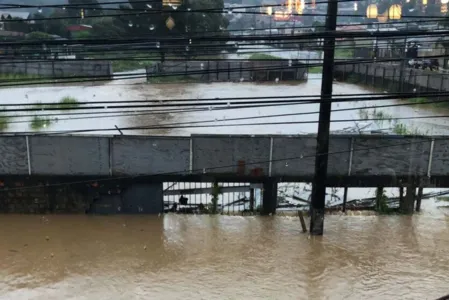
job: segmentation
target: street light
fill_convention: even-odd
[[[367,8],[366,14],[367,18],[372,19],[374,19],[378,17],[378,10],[377,5],[373,4],[370,4]]]
[[[391,6],[388,11],[388,15],[389,19],[396,20],[402,19],[401,18],[402,9],[400,5],[396,4],[395,4]]]

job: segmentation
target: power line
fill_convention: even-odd
[[[36,115],[25,115],[16,116],[21,118],[28,117],[41,117],[45,116],[50,117],[58,117],[55,121],[79,120],[88,119],[135,116],[178,113],[204,112],[209,110],[201,109],[194,110],[176,110],[159,112],[159,111],[148,110],[129,113],[125,112],[121,113],[114,112],[108,112],[112,113],[104,116],[107,112],[96,112],[93,114],[101,114],[85,117],[63,118],[59,118],[60,114],[48,114],[44,115],[40,114]],[[168,126],[177,125],[175,126],[194,124],[201,124],[218,122],[226,122],[246,120],[261,119],[277,117],[298,116],[318,114],[320,111],[313,111],[309,112],[303,112],[291,113],[277,114],[261,115],[244,117],[208,120],[196,121],[181,122],[165,124],[159,126]],[[377,105],[338,109],[332,109],[331,112],[336,112],[351,111],[398,107],[416,105],[416,103],[401,103],[397,104]],[[227,107],[214,109],[214,111],[223,110],[231,110],[253,108],[243,106],[233,107],[229,106]],[[389,121],[403,119],[401,118],[397,118],[389,117],[385,119],[361,119],[365,121],[374,121],[378,120]],[[430,100],[421,104],[423,105],[428,104],[446,103],[446,100]],[[29,123],[29,120],[23,120],[21,121],[10,121],[2,122],[2,124],[8,124]],[[11,116],[0,116],[0,118],[8,118]],[[431,118],[435,116],[427,116],[424,118]],[[256,107],[266,107],[263,105],[259,105]],[[419,117],[407,117],[414,119]],[[83,113],[74,115],[82,115]],[[299,105],[304,103],[298,103]],[[100,131],[103,129],[97,129]]]

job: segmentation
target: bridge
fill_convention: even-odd
[[[139,213],[158,213],[163,211],[163,182],[227,182],[258,183],[263,186],[263,213],[274,213],[276,208],[278,182],[311,182],[313,177],[316,145],[316,137],[312,135],[193,135],[189,137],[131,136],[69,136],[37,134],[0,136],[0,211],[33,213],[52,212],[83,212],[89,209],[93,202],[120,208],[122,212]],[[326,184],[330,187],[449,187],[449,138],[444,136],[341,135],[332,135],[330,141],[328,176]]]

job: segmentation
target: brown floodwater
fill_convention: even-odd
[[[449,271],[449,219],[441,208],[427,207],[424,202],[424,212],[414,216],[327,216],[325,222],[325,237],[311,237],[301,233],[299,220],[294,217],[242,217],[184,215],[146,216],[61,216],[3,215],[0,219],[0,299],[264,299],[435,299],[449,293],[447,278]]]

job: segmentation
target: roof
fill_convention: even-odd
[[[27,19],[29,18],[31,14],[28,12],[7,11],[6,11],[0,11],[0,15],[2,19],[5,19],[9,17],[10,15],[10,18],[16,18]]]

